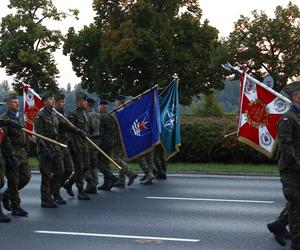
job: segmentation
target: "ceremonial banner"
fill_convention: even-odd
[[[243,142],[271,158],[273,156],[276,145],[277,137],[278,133],[277,126],[278,121],[282,114],[288,111],[291,103],[285,97],[249,76],[248,74],[244,72],[241,77],[241,92],[240,109],[239,122],[238,137],[241,142]]]
[[[129,160],[133,159],[153,148],[160,140],[159,106],[158,92],[157,87],[149,92],[134,100],[123,108],[119,110],[115,111],[116,120],[120,129],[121,137],[124,147],[126,155]]]
[[[174,79],[167,88],[160,96],[160,107],[161,115],[160,113],[161,127],[161,132],[160,136],[163,147],[166,154],[166,159],[170,158],[174,155],[179,152],[179,147],[181,144],[180,130],[179,103],[178,83],[178,79]]]
[[[23,84],[22,88],[23,88],[24,109],[24,110],[26,126],[27,129],[33,131],[34,128],[33,127],[36,116],[36,115],[43,107],[43,103],[39,95],[28,85]]]

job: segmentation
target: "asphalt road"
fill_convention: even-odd
[[[63,191],[63,195],[69,203],[56,209],[46,209],[40,207],[39,191],[40,175],[34,173],[32,180],[22,193],[23,206],[31,214],[26,218],[12,218],[12,222],[8,224],[0,224],[0,250],[72,250],[125,249],[174,249],[232,250],[236,249],[249,250],[264,250],[289,249],[287,245],[284,249],[276,243],[272,235],[267,231],[266,223],[277,217],[285,203],[281,190],[279,178],[259,177],[197,175],[171,176],[165,181],[157,181],[151,186],[143,186],[135,182],[131,188],[120,190],[115,188],[110,192],[102,192],[92,196],[92,201],[79,201],[75,198],[71,198]]]

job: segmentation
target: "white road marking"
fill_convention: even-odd
[[[35,233],[42,234],[64,235],[79,236],[101,237],[116,238],[135,239],[142,239],[155,240],[168,241],[187,242],[191,242],[195,243],[201,241],[197,239],[172,238],[159,237],[141,236],[124,235],[104,234],[88,233],[72,232],[52,231],[35,231]]]
[[[147,199],[168,200],[174,200],[191,201],[203,201],[220,202],[225,202],[242,203],[251,203],[268,204],[272,204],[275,202],[273,201],[267,201],[249,200],[241,200],[223,199],[215,199],[197,198],[189,198],[171,197],[144,197]]]

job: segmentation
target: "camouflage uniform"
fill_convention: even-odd
[[[154,156],[155,174],[156,178],[161,179],[165,179],[167,178],[166,174],[167,168],[167,162],[164,155],[164,151],[161,144],[158,144],[160,145],[155,146],[154,151]]]
[[[71,182],[74,181],[78,189],[78,194],[86,196],[84,190],[84,178],[86,173],[88,173],[90,163],[89,158],[89,146],[86,140],[78,134],[72,134],[70,137],[70,141],[69,143],[72,157],[74,164],[74,173],[71,177]],[[87,115],[84,110],[80,108],[75,108],[77,109],[72,110],[68,116],[69,121],[78,128],[87,133],[89,129],[89,123]],[[92,178],[88,177],[90,179]]]
[[[41,174],[41,196],[42,206],[45,206],[42,204],[53,204],[52,195],[59,191],[61,184],[61,180],[63,175],[63,171],[62,156],[61,148],[57,145],[50,144],[43,140],[39,139],[37,146],[37,150],[39,161],[39,166]],[[57,114],[49,107],[44,107],[37,115],[35,122],[35,131],[40,134],[54,140],[58,140],[58,136],[59,118]],[[52,206],[55,207],[55,204]]]
[[[99,143],[100,143],[99,147],[111,158],[114,146],[115,131],[116,133],[115,121],[113,117],[109,113],[105,112],[100,112],[99,115],[100,127],[99,132],[100,130],[100,138]],[[98,154],[99,163],[98,166],[100,172],[104,175],[104,179],[103,190],[110,190],[110,189],[116,180],[116,177],[111,173],[109,160],[102,155]]]
[[[63,186],[63,185],[72,174],[73,170],[74,170],[74,166],[71,154],[69,150],[69,148],[61,148],[62,157],[63,165],[63,171],[64,169],[63,175],[61,181],[61,186]],[[64,144],[68,145],[68,144],[69,138],[68,140],[69,135],[68,131],[65,126],[63,122],[60,122],[58,128],[58,141]],[[64,110],[62,109],[57,109],[57,111],[63,115],[64,115]]]
[[[4,129],[5,137],[4,147],[6,159],[6,169],[5,174],[8,181],[8,189],[4,192],[3,197],[8,197],[11,204],[12,214],[21,209],[20,205],[21,201],[19,194],[19,190],[23,189],[27,185],[31,178],[31,173],[30,168],[28,164],[27,157],[27,152],[29,145],[28,137],[20,128],[16,128],[9,126]],[[10,120],[18,123],[19,125],[24,126],[25,124],[24,118],[22,114],[18,113],[18,114],[8,111],[0,117],[4,120]]]
[[[95,148],[90,145],[89,151],[90,165],[88,172],[86,174],[86,179],[87,183],[86,192],[89,193],[95,193],[96,191],[96,187],[98,183],[98,152]],[[88,132],[89,138],[93,141],[98,145],[100,144],[100,135],[99,131],[100,123],[98,115],[95,111],[90,111],[92,112],[87,112],[87,114],[89,122],[89,128]]]

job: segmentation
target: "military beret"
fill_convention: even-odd
[[[19,98],[18,97],[16,93],[10,93],[5,99],[5,101],[11,100],[15,100]]]
[[[41,99],[42,97],[42,101],[46,100],[47,98],[54,97],[53,92],[49,91],[45,91],[42,95]]]
[[[99,105],[108,105],[108,102],[105,100],[101,100],[99,103]]]
[[[87,100],[87,102],[91,104],[95,104],[97,102],[92,98],[88,97]]]
[[[115,100],[117,100],[121,101],[126,100],[126,97],[124,95],[120,95],[116,97]]]
[[[293,82],[285,86],[282,91],[283,91],[290,97],[292,97],[294,92],[299,91],[300,91],[300,81],[296,81],[294,82]]]
[[[65,99],[65,95],[62,93],[56,93],[54,96],[54,97],[56,101],[63,100]]]
[[[79,91],[81,92],[76,92],[75,96],[76,94],[76,101],[81,100],[87,100],[87,94],[84,92],[83,92]]]

